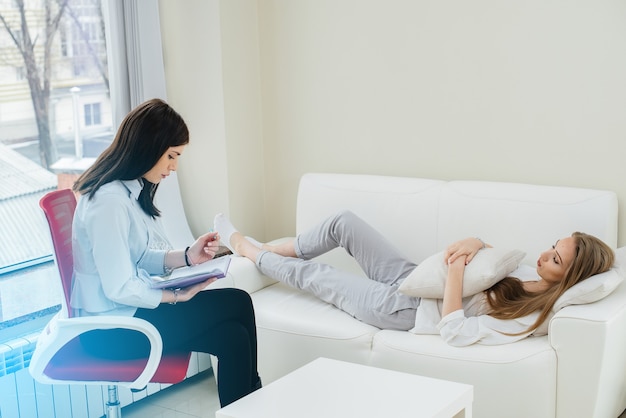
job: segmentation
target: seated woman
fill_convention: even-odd
[[[123,120],[113,142],[75,183],[74,190],[81,194],[73,220],[73,254],[75,267],[71,299],[71,306],[79,316],[106,315],[132,316],[146,320],[157,328],[163,340],[163,352],[194,351],[214,354],[219,358],[218,390],[222,407],[261,387],[261,382],[257,372],[257,342],[254,310],[249,295],[240,289],[221,289],[202,291],[213,279],[182,289],[164,290],[152,288],[150,275],[163,275],[175,268],[203,263],[213,258],[218,250],[219,236],[214,232],[205,233],[185,249],[173,249],[164,232],[159,218],[160,214],[153,201],[159,182],[178,168],[178,160],[189,141],[188,129],[182,117],[166,103],[154,98],[136,107]],[[91,350],[113,358],[143,357],[149,352],[149,345],[144,335],[133,331],[115,329],[81,334],[81,342]]]
[[[398,291],[399,286],[417,265],[410,261],[378,232],[352,212],[342,211],[288,242],[274,246],[260,243],[241,234],[222,213],[215,217],[214,226],[223,241],[232,251],[253,261],[263,274],[299,289],[307,291],[364,322],[383,329],[410,330],[419,320],[421,298],[408,296]],[[451,244],[443,254],[449,265],[442,307],[435,322],[443,338],[451,345],[464,346],[475,343],[488,344],[501,344],[516,341],[531,335],[549,316],[552,306],[565,291],[582,280],[610,269],[614,261],[614,254],[611,248],[597,238],[587,234],[577,232],[562,239],[539,256],[536,269],[539,280],[526,283],[509,276],[485,291],[473,296],[462,298],[462,285],[465,266],[486,244],[476,238],[468,238]],[[357,261],[367,277],[345,272],[311,259],[337,247],[342,247]]]

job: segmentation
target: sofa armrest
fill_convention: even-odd
[[[276,283],[276,281],[264,275],[257,269],[255,263],[246,258],[237,256],[232,258],[228,273],[226,277],[215,282],[208,287],[208,289],[231,287],[242,289],[251,294],[268,286]]]
[[[622,284],[614,292],[604,299],[587,305],[574,305],[563,308],[551,319],[549,327],[549,340],[556,352],[558,360],[557,383],[557,418],[565,418],[575,416],[619,416],[626,406],[626,340],[626,285]]]
[[[251,294],[266,287],[276,283],[277,281],[264,275],[260,272],[252,261],[244,257],[238,256],[232,256],[231,263],[226,277],[215,282],[207,288],[210,289],[228,287],[235,287],[246,291]],[[268,243],[274,245],[287,241],[293,238],[286,237],[274,240]]]

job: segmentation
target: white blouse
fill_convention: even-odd
[[[153,219],[142,210],[137,200],[142,187],[138,180],[130,181],[115,181],[102,186],[90,200],[87,196],[81,196],[76,209],[73,224],[73,239],[74,275],[71,298],[71,305],[80,316],[105,314],[110,315],[134,315],[137,307],[154,308],[160,304],[163,291],[150,288],[150,275],[161,275],[165,273],[164,265],[166,252],[171,247],[163,232],[158,219]]]
[[[486,314],[488,308],[485,292],[463,298],[462,303],[463,308],[442,317],[443,300],[422,298],[416,312],[415,326],[409,331],[416,334],[439,334],[449,344],[453,346],[467,346],[473,344],[496,345],[514,342],[525,338],[531,335],[538,336],[547,334],[547,326],[548,320],[533,332],[525,332],[537,319],[540,313],[539,311],[520,318],[507,320],[497,319]],[[521,277],[525,272],[521,267],[510,275],[528,281],[529,277]],[[519,335],[506,335],[519,333],[524,332]]]

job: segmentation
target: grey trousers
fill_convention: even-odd
[[[384,329],[409,330],[414,326],[416,310],[419,304],[419,298],[406,296],[397,290],[401,282],[417,266],[402,255],[386,238],[360,218],[350,211],[341,211],[310,230],[297,236],[294,245],[298,258],[284,257],[264,250],[257,258],[257,266],[263,274],[294,287],[311,293],[324,301],[333,305],[365,323]],[[342,247],[358,262],[367,277],[339,270],[331,266],[317,262],[312,259],[337,247]]]

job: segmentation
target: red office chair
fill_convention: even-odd
[[[118,384],[134,389],[144,388],[148,382],[165,383],[178,383],[185,378],[189,363],[191,352],[184,352],[162,356],[162,340],[156,328],[147,321],[135,317],[112,316],[74,317],[70,305],[71,286],[73,273],[72,237],[72,224],[76,203],[76,198],[70,189],[51,191],[40,200],[40,206],[44,211],[50,228],[57,267],[59,271],[64,293],[63,308],[47,325],[39,337],[29,367],[30,373],[34,379],[42,383],[83,384],[109,385],[106,417],[121,417],[117,388]],[[78,336],[84,332],[113,328],[124,328],[144,333],[151,344],[151,351],[146,359],[115,360],[99,358],[86,351],[80,343]]]

